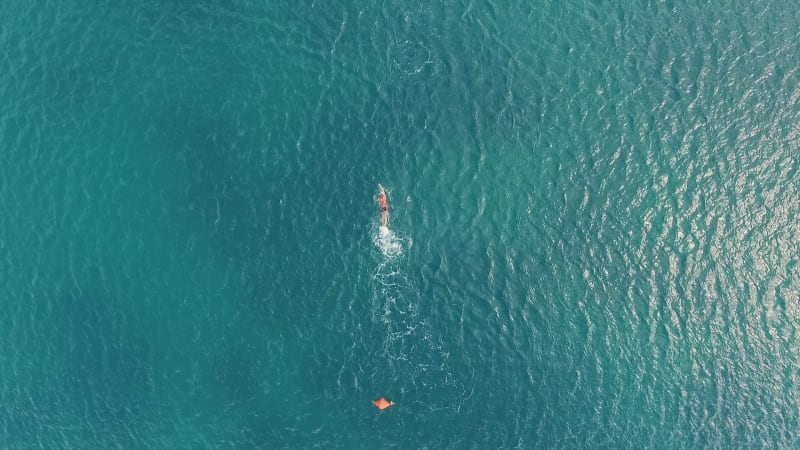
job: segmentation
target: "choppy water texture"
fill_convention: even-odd
[[[798,448],[800,288],[800,9],[790,2],[597,2],[421,1],[344,2],[218,1],[58,2],[9,0],[0,4],[0,203],[0,260],[4,311],[0,320],[0,440],[5,448],[638,448]],[[378,235],[377,182],[390,189],[392,235]],[[370,402],[382,395],[397,403],[381,413]]]

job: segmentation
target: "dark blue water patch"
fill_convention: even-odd
[[[17,380],[18,387],[4,395],[4,403],[15,413],[0,421],[0,428],[6,430],[6,445],[38,442],[43,446],[72,446],[77,443],[104,446],[122,445],[142,431],[143,419],[152,406],[153,378],[152,342],[134,318],[125,313],[126,308],[119,304],[120,299],[103,288],[67,287],[47,298],[36,299],[47,307],[41,308],[32,329],[42,331],[43,335],[29,336],[29,341],[38,342],[38,359],[51,354],[51,360],[40,360],[36,373],[28,380]]]
[[[62,352],[65,358],[62,392],[66,395],[73,407],[83,408],[88,404],[91,410],[88,417],[92,423],[100,425],[132,420],[138,416],[153,389],[152,381],[153,363],[151,348],[153,344],[136,320],[125,312],[126,308],[122,303],[128,299],[121,299],[105,290],[100,291],[72,288],[57,298],[60,322],[56,329],[63,347]]]
[[[347,145],[347,135],[313,135],[298,148],[291,136],[270,140],[266,155],[258,156],[265,142],[258,137],[241,135],[237,124],[249,117],[247,111],[241,111],[234,117],[201,107],[175,106],[166,110],[159,122],[168,149],[187,178],[180,182],[185,186],[184,195],[174,207],[183,223],[209,237],[219,257],[233,262],[240,272],[244,297],[237,300],[249,303],[248,307],[269,317],[275,314],[302,314],[306,307],[313,311],[317,303],[327,295],[327,279],[309,268],[309,261],[324,260],[358,241],[365,241],[363,226],[374,214],[374,184],[363,181],[377,178],[367,169],[381,166],[376,160],[361,161],[364,145],[354,148]],[[252,166],[247,161],[262,159],[265,163]],[[318,242],[319,249],[304,244],[311,241]],[[326,112],[335,109],[331,104],[322,109]]]
[[[160,118],[161,135],[165,137],[168,147],[164,150],[173,152],[173,160],[180,164],[185,178],[178,183],[184,187],[185,196],[173,209],[185,215],[184,221],[198,227],[217,241],[215,248],[225,256],[245,257],[257,248],[249,244],[263,236],[262,219],[269,219],[272,215],[266,213],[265,208],[278,202],[264,197],[264,185],[259,185],[245,172],[241,170],[241,157],[254,147],[247,137],[240,136],[233,122],[226,120],[226,116],[199,113],[185,108],[176,108]]]
[[[247,403],[257,404],[264,401],[269,393],[280,380],[261,380],[258,372],[263,371],[265,367],[281,367],[272,373],[281,373],[285,366],[285,362],[280,359],[282,355],[273,353],[274,344],[285,345],[285,338],[281,336],[279,340],[284,344],[276,342],[268,342],[261,340],[264,335],[257,332],[257,323],[244,321],[238,325],[238,329],[246,336],[252,336],[252,339],[238,339],[221,346],[217,349],[210,364],[208,384],[217,386],[223,390],[227,401],[238,404]],[[277,329],[273,328],[274,335],[280,335]],[[267,391],[262,387],[266,385]]]
[[[320,398],[319,387],[309,380],[317,374],[319,368],[311,363],[309,353],[315,351],[311,336],[299,336],[294,330],[285,332],[292,336],[281,337],[280,352],[274,352],[276,342],[265,342],[257,330],[264,322],[256,321],[244,325],[253,329],[253,339],[226,345],[216,355],[209,384],[221,388],[225,395],[225,403],[238,405],[232,413],[238,425],[237,432],[239,439],[236,443],[237,448],[285,448],[300,445],[308,447],[325,443],[312,431],[324,425],[323,420],[313,412],[330,407],[315,400]],[[275,336],[276,326],[269,335]],[[300,324],[298,328],[307,328]]]
[[[244,304],[265,319],[286,315],[299,308],[295,289],[302,283],[295,275],[304,271],[299,249],[308,247],[297,246],[297,233],[306,227],[300,213],[308,202],[297,193],[290,175],[295,172],[293,159],[282,159],[272,165],[249,169],[244,161],[255,153],[257,146],[253,138],[239,135],[234,119],[222,114],[203,113],[204,109],[178,107],[165,113],[159,121],[168,152],[173,152],[173,160],[181,172],[182,193],[176,200],[173,210],[179,223],[208,239],[213,251],[224,265],[232,265],[241,276],[235,279],[242,296],[230,300]]]

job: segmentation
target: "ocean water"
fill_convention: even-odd
[[[137,2],[9,0],[0,5],[0,257],[3,313],[0,321],[0,444],[4,448],[462,449],[541,448],[797,448],[800,444],[800,268],[800,11],[790,2],[630,2],[477,0],[436,4],[428,1],[334,2],[141,0]],[[391,234],[378,232],[377,182],[389,188]],[[383,412],[371,405],[381,395],[396,403]]]

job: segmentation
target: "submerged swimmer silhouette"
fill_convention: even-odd
[[[382,185],[378,184],[379,189],[379,193],[376,199],[379,205],[381,212],[381,227],[384,227],[388,229],[389,217],[389,210],[386,191]]]

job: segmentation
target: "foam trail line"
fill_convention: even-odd
[[[412,262],[406,251],[412,247],[412,238],[390,230],[376,230],[372,236],[376,247],[376,265],[372,275],[371,318],[385,329],[381,353],[390,374],[385,381],[387,393],[396,396],[392,399],[412,410],[440,411],[447,409],[457,410],[459,401],[464,397],[464,385],[455,381],[448,366],[448,355],[434,325],[437,321],[433,319],[434,306],[426,303],[414,281]],[[452,402],[440,404],[432,400],[433,391],[450,390]]]
[[[372,276],[373,288],[373,293],[371,301],[373,319],[387,326],[387,336],[384,347],[387,356],[393,359],[402,359],[402,345],[396,346],[398,340],[402,341],[402,337],[411,335],[418,324],[417,318],[419,306],[419,295],[406,275],[408,264],[408,259],[405,254],[405,249],[411,247],[411,239],[383,227],[378,227],[373,234],[373,241],[380,253],[376,256],[377,264]]]

